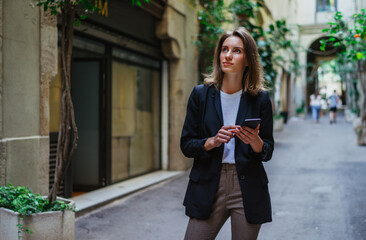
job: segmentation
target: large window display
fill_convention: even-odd
[[[82,192],[91,190],[124,180],[128,178],[144,174],[161,168],[160,151],[161,81],[161,61],[135,52],[118,48],[104,43],[75,36],[73,48],[72,75],[72,95],[75,112],[75,119],[79,133],[78,146],[72,157],[72,163],[66,178],[65,188],[69,192]],[[57,145],[57,135],[60,119],[61,76],[59,73],[50,84],[50,139],[56,139],[50,143],[50,183],[53,179],[55,156]]]
[[[126,52],[121,50],[113,50],[113,56],[117,58],[112,62],[112,114],[111,137],[111,166],[112,182],[117,182],[127,178],[155,170],[160,169],[160,77],[159,70],[155,69],[160,63],[153,60],[144,62],[150,64],[145,67],[119,61],[118,57],[124,57]],[[133,57],[130,53],[128,56]]]

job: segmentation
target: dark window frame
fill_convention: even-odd
[[[335,8],[333,9],[335,10],[328,10],[327,0],[320,0],[322,1],[322,5],[320,7],[319,2],[319,0],[316,0],[316,11],[319,12],[330,12],[337,11],[337,0],[334,0],[334,6],[330,6]]]

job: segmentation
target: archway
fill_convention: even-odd
[[[321,45],[319,41],[328,39],[328,37],[320,37],[312,42],[309,47],[307,53],[307,64],[306,77],[307,81],[306,88],[306,97],[305,101],[307,106],[309,106],[309,98],[312,93],[316,90],[320,90],[321,87],[324,87],[325,81],[331,81],[330,77],[331,67],[331,61],[334,65],[334,60],[337,56],[338,48],[327,45],[324,52],[319,49]],[[332,89],[329,90],[332,91]]]

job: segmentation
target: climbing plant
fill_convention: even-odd
[[[274,34],[277,29],[273,29],[267,34],[258,19],[259,17],[260,10],[263,10],[267,15],[271,17],[271,13],[265,4],[263,0],[232,0],[227,6],[223,0],[219,0],[215,1],[199,1],[200,10],[198,12],[198,18],[200,26],[200,31],[198,37],[197,44],[199,51],[199,66],[200,72],[210,72],[212,67],[212,61],[214,54],[215,47],[220,36],[224,31],[223,27],[227,24],[244,26],[251,34],[255,41],[256,41],[260,58],[264,71],[264,75],[268,87],[272,88],[277,75],[277,73],[274,67],[274,52],[273,47],[277,44],[273,44],[275,38],[268,35]],[[297,56],[290,59],[292,66],[298,66],[298,62],[295,60]],[[281,31],[285,30],[284,26],[285,22],[280,22]]]
[[[359,13],[354,13],[350,19],[344,19],[342,12],[337,12],[334,16],[334,21],[328,23],[330,27],[323,29],[323,32],[327,34],[328,38],[322,41],[320,48],[323,52],[328,45],[340,48],[339,49],[338,58],[340,59],[339,62],[343,62],[345,64],[352,64],[356,67],[357,75],[357,79],[359,82],[364,98],[360,108],[361,110],[359,114],[361,119],[361,127],[357,130],[358,134],[358,141],[360,145],[366,145],[366,12],[363,8]]]

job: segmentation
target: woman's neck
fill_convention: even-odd
[[[242,80],[243,74],[235,73],[236,74],[231,73],[233,74],[224,74],[224,75],[221,88],[222,91],[228,94],[232,94],[237,92],[241,90],[242,88]]]

